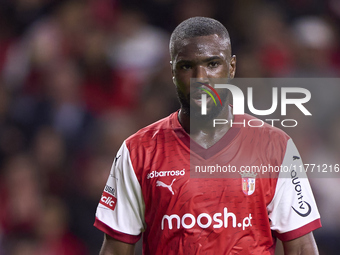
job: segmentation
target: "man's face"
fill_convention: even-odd
[[[213,93],[212,91],[201,84],[208,84],[213,87],[215,86],[210,79],[223,78],[234,78],[236,61],[235,56],[231,57],[230,42],[221,38],[217,34],[212,35],[195,37],[186,39],[176,43],[174,52],[172,58],[172,71],[182,111],[186,114],[190,115],[190,109],[192,117],[201,117],[201,99],[202,93],[206,93],[200,88],[204,88]],[[217,116],[225,105],[227,100],[228,90],[224,89],[216,89],[222,101],[223,107],[219,103],[216,107],[210,95],[207,98],[207,116],[213,118]],[[190,86],[190,78],[196,78],[200,83],[195,83]]]

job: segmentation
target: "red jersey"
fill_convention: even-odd
[[[231,127],[222,139],[208,149],[203,148],[193,142],[181,126],[176,112],[168,117],[142,129],[124,141],[113,163],[112,169],[96,212],[95,226],[114,238],[127,243],[136,243],[143,233],[143,254],[150,254],[274,254],[276,237],[284,241],[291,240],[306,234],[321,226],[320,218],[308,180],[304,171],[300,171],[303,165],[299,153],[289,136],[279,129],[266,124],[261,127],[245,127],[241,125]],[[237,115],[233,123],[241,123],[255,118],[248,115]],[[266,170],[265,178],[260,177]]]

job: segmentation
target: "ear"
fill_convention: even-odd
[[[229,74],[229,76],[232,80],[235,76],[236,70],[236,57],[237,56],[233,55],[230,61]]]
[[[176,81],[175,83],[176,80],[175,79],[173,67],[173,63],[174,62],[170,61],[171,70],[172,76],[172,80],[175,85],[176,85]]]

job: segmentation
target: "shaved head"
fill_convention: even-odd
[[[181,23],[176,27],[171,36],[170,41],[169,47],[171,59],[173,59],[174,55],[176,51],[176,46],[185,39],[195,37],[211,35],[216,34],[228,44],[230,45],[230,39],[229,34],[226,28],[218,21],[214,19],[205,17],[194,17],[186,20]]]

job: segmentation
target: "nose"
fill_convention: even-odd
[[[205,66],[197,66],[195,71],[194,76],[193,78],[197,78],[198,80],[202,80],[204,82],[206,81],[208,77],[207,78],[207,73],[205,68],[203,67]]]

